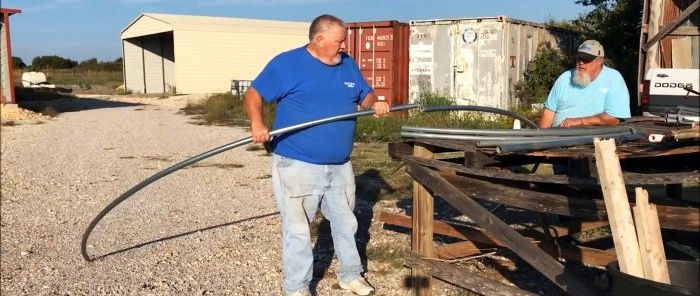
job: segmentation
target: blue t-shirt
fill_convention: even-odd
[[[621,119],[626,119],[630,118],[630,111],[629,104],[630,100],[629,93],[623,78],[619,72],[604,65],[601,73],[587,86],[583,88],[574,84],[572,78],[575,69],[570,70],[565,72],[559,76],[549,94],[544,106],[555,113],[553,124],[554,127],[559,126],[564,119],[590,116],[604,112],[609,115]]]
[[[312,56],[304,46],[280,54],[272,59],[252,83],[252,87],[256,89],[266,102],[277,102],[274,130],[323,118],[356,112],[357,106],[372,90],[363,77],[354,61],[346,54],[342,54],[342,61],[337,65],[331,66],[324,64]],[[356,120],[348,119],[315,126],[275,137],[272,142],[273,153],[314,164],[341,164],[348,161],[352,150]]]

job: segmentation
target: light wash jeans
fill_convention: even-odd
[[[314,217],[320,204],[323,216],[330,221],[332,238],[336,255],[339,261],[339,268],[336,272],[339,280],[348,282],[359,278],[363,270],[355,239],[358,224],[353,211],[355,203],[355,184],[353,171],[350,161],[340,165],[317,165],[273,154],[272,169],[272,181],[277,207],[280,213],[282,224],[284,291],[290,293],[308,288],[312,278],[313,258],[309,224]]]

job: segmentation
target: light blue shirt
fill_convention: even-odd
[[[583,88],[574,84],[572,78],[575,69],[567,71],[560,75],[554,84],[544,105],[548,109],[555,113],[553,127],[559,126],[564,119],[569,118],[574,118],[591,116],[600,113],[604,113],[622,120],[630,118],[630,96],[624,80],[619,72],[609,67],[603,66],[601,73],[587,86]]]

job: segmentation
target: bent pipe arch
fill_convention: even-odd
[[[152,183],[180,169],[210,157],[234,148],[247,144],[252,143],[252,137],[249,137],[218,147],[200,154],[176,164],[159,172],[144,180],[125,192],[109,204],[94,218],[86,229],[81,240],[81,253],[84,259],[89,262],[93,260],[87,252],[87,242],[92,231],[105,215],[118,205],[137,192]],[[283,128],[271,131],[269,136],[275,136],[330,122],[360,117],[374,114],[374,110],[366,110],[320,119]],[[390,112],[406,110],[419,107],[419,104],[396,105],[390,108]]]
[[[493,113],[497,114],[504,115],[520,120],[528,125],[533,128],[537,129],[539,126],[527,118],[514,112],[497,108],[484,106],[468,105],[451,105],[449,106],[442,106],[424,107],[423,112],[450,111],[477,111]]]

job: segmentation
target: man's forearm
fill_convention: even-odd
[[[580,117],[581,125],[586,126],[604,126],[615,125],[619,123],[619,119],[616,118],[605,113],[600,113],[595,115],[584,117]]]

